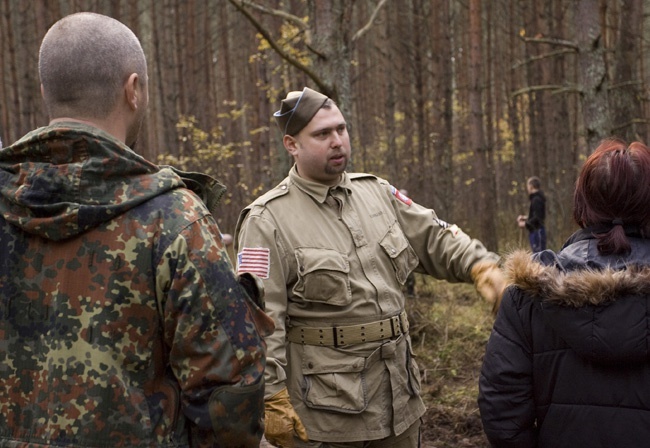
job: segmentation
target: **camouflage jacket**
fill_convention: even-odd
[[[154,447],[175,446],[257,446],[263,430],[263,372],[266,364],[263,337],[273,324],[240,285],[223,246],[217,224],[203,203],[173,170],[153,165],[107,134],[88,126],[72,123],[63,123],[35,130],[0,152],[0,446]]]

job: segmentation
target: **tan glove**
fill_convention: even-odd
[[[285,388],[265,401],[265,430],[264,434],[266,439],[275,446],[283,448],[294,448],[294,434],[303,441],[308,442],[308,438],[306,430],[290,402],[288,390]]]
[[[502,270],[498,267],[496,263],[490,262],[481,262],[479,261],[472,266],[471,271],[471,277],[474,283],[476,289],[483,299],[492,304],[492,309],[493,315],[497,313],[504,291],[507,285],[507,280]]]

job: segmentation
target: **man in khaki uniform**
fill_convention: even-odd
[[[420,395],[420,376],[411,345],[401,286],[413,270],[453,282],[474,282],[482,295],[497,307],[505,284],[497,255],[486,250],[483,244],[438,218],[434,211],[416,204],[384,180],[370,174],[346,173],[351,148],[345,119],[333,100],[306,87],[302,92],[290,92],[274,116],[284,136],[283,143],[296,162],[286,179],[243,210],[235,232],[239,273],[252,272],[263,278],[267,311],[277,323],[275,332],[267,341],[265,436],[273,445],[287,447],[371,446],[418,447],[420,418],[426,410]]]

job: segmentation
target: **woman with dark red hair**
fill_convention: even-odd
[[[574,218],[581,229],[571,236],[560,252],[546,251],[534,254],[519,252],[507,258],[506,267],[512,284],[506,291],[487,346],[479,383],[479,404],[484,430],[493,447],[645,447],[650,443],[650,149],[642,143],[627,144],[619,139],[605,140],[586,161],[577,180],[574,198]]]

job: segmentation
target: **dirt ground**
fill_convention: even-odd
[[[429,407],[423,419],[421,438],[421,448],[488,448],[489,444],[486,439],[483,433],[478,411],[468,413],[468,409],[450,409],[446,407],[435,406]]]
[[[421,437],[421,448],[489,448],[489,444],[483,432],[477,403],[478,381],[484,348],[493,320],[486,307],[461,288],[460,292],[452,290],[447,298],[421,297],[412,306],[409,315],[415,327],[412,335],[418,357],[422,376],[422,396],[427,406],[427,411],[423,418]],[[428,334],[427,338],[422,337],[424,332]]]

